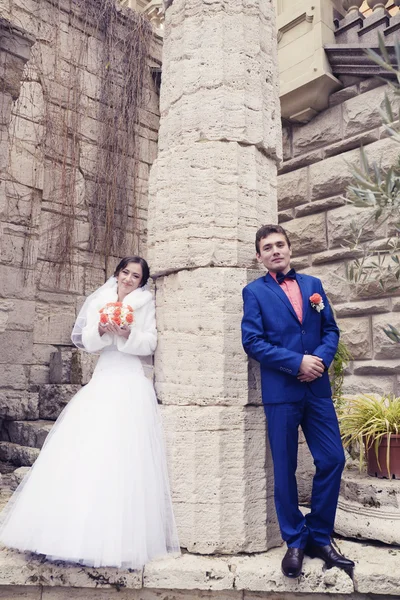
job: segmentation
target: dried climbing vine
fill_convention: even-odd
[[[139,233],[136,225],[138,153],[139,149],[140,113],[146,99],[145,93],[149,69],[149,48],[152,35],[150,24],[145,17],[128,9],[123,9],[113,0],[70,0],[68,14],[65,2],[53,3],[53,37],[46,56],[43,52],[44,45],[34,55],[40,76],[45,100],[45,137],[43,146],[46,162],[51,164],[52,181],[45,184],[52,217],[45,232],[47,244],[46,258],[55,268],[57,279],[71,277],[73,265],[82,263],[82,251],[79,247],[80,239],[84,239],[85,261],[90,254],[98,266],[101,261],[105,267],[110,256],[117,257],[137,251]],[[80,32],[79,42],[68,48],[68,29],[71,25]],[[51,59],[53,71],[45,73]],[[87,92],[91,83],[95,91]],[[84,237],[88,223],[88,240]]]

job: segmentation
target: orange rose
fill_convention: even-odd
[[[322,302],[322,298],[320,294],[316,293],[315,293],[309,298],[311,303],[315,304],[319,304]]]
[[[100,319],[100,321],[102,324],[106,324],[108,321],[108,316],[105,314],[101,314]]]
[[[102,308],[102,310],[101,308],[99,312],[102,313],[104,312],[104,308]]]
[[[117,317],[119,317],[121,314],[121,309],[117,308],[114,312],[114,316]]]
[[[112,319],[114,323],[116,323],[119,327],[121,324],[121,319],[118,317],[113,317]]]
[[[133,312],[133,308],[129,305],[127,305],[128,310],[132,312]]]
[[[129,314],[126,317],[126,322],[130,324],[133,323],[133,315],[131,313],[127,313]]]
[[[118,307],[122,307],[123,305],[123,303],[121,302],[117,302],[113,304]]]

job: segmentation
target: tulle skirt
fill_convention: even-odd
[[[95,567],[110,566],[135,569],[139,568],[152,559],[170,553],[180,552],[170,495],[161,421],[152,383],[144,376],[139,357],[121,353],[112,347],[105,350],[100,357],[91,381],[76,394],[66,407],[53,427],[35,464],[18,488],[1,515],[0,542],[15,549],[43,554],[49,558],[75,562]]]

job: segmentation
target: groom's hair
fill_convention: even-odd
[[[292,247],[288,236],[284,228],[279,225],[268,224],[263,226],[257,231],[256,236],[255,244],[257,253],[260,254],[260,241],[273,233],[277,233],[282,234],[285,238],[289,248]]]

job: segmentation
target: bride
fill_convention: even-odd
[[[152,294],[144,288],[149,276],[149,268],[145,260],[139,257],[126,257],[119,263],[113,276],[87,299],[77,319],[72,335],[73,344],[89,352],[101,353],[91,381],[78,392],[65,408],[53,427],[36,462],[16,491],[1,516],[0,542],[15,549],[43,554],[52,559],[59,559],[96,567],[109,566],[137,569],[152,559],[173,552],[180,552],[170,495],[161,423],[153,386],[144,375],[139,356],[152,355],[156,346],[155,308]],[[112,322],[100,323],[100,310],[108,303],[117,301],[133,309],[134,321],[132,326],[119,326]]]

